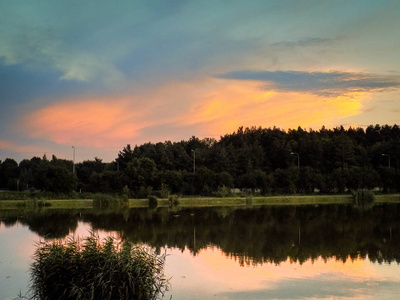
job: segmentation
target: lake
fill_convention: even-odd
[[[170,279],[171,288],[163,299],[256,299],[398,299],[400,291],[400,205],[384,204],[362,211],[346,205],[294,206],[259,206],[188,208],[140,208],[118,211],[40,209],[35,211],[13,210],[0,210],[0,299],[14,299],[19,293],[26,294],[29,281],[29,268],[36,243],[41,240],[64,238],[69,235],[87,236],[89,231],[94,231],[101,236],[112,235],[137,243],[146,243],[161,253],[166,252],[165,273]]]

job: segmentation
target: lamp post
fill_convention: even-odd
[[[72,146],[73,152],[73,174],[75,174],[75,148],[76,147]]]
[[[192,153],[193,151],[193,174],[195,174],[195,161],[196,159],[195,150],[191,150]]]
[[[295,152],[292,152],[289,154],[293,155],[297,155],[297,165],[298,171],[300,167],[299,162],[299,154]]]
[[[390,159],[390,155],[386,154],[380,154],[383,156],[387,156],[388,158],[388,165],[390,169],[391,166]]]

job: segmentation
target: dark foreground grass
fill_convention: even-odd
[[[81,241],[71,238],[64,242],[43,242],[39,243],[34,255],[34,261],[31,268],[32,281],[29,299],[138,299],[142,300],[153,299],[159,299],[170,286],[164,274],[165,255],[157,255],[147,247],[134,245],[128,242],[122,243],[111,237],[107,237],[104,241],[93,235]]]

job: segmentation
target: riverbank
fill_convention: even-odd
[[[285,196],[274,196],[232,197],[225,197],[221,198],[211,197],[187,197],[179,198],[179,207],[233,206],[256,205],[316,205],[339,204],[346,204],[350,203],[352,199],[351,195],[289,195]],[[52,200],[0,200],[0,209],[30,208],[31,207],[44,207],[47,209],[85,209],[93,207],[93,199],[54,199]],[[386,194],[384,195],[375,195],[375,203],[400,203],[400,194]],[[138,207],[148,207],[148,199],[129,199],[129,207],[133,208]],[[158,207],[169,207],[169,199],[158,199]]]

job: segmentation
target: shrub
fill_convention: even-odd
[[[359,189],[354,192],[353,193],[353,203],[356,207],[361,208],[367,208],[373,206],[375,199],[373,192],[367,189]]]
[[[158,201],[156,196],[152,195],[151,194],[148,198],[148,204],[150,208],[156,208],[158,204]]]
[[[219,186],[217,192],[215,194],[216,197],[226,197],[231,196],[230,188],[226,187],[228,186],[223,185],[221,186]]]
[[[168,198],[170,196],[170,192],[168,186],[169,185],[167,185],[163,183],[162,185],[161,183],[160,196],[162,198]]]
[[[93,207],[102,209],[111,208],[117,208],[129,206],[129,200],[127,196],[123,195],[120,197],[108,194],[104,194],[98,193],[100,194],[95,194],[93,197]]]
[[[169,196],[169,206],[172,207],[170,206],[175,206],[179,204],[179,196],[174,194],[174,195]]]
[[[152,191],[152,187],[150,186],[141,186],[139,189],[139,190],[136,195],[137,197],[137,198],[141,199],[145,199],[146,198],[150,195]]]
[[[31,267],[31,286],[30,293],[33,299],[157,299],[168,290],[169,284],[163,272],[165,259],[165,255],[158,256],[147,247],[134,245],[128,242],[122,244],[112,237],[108,237],[102,241],[93,235],[81,241],[71,238],[64,242],[45,242],[39,243],[34,255],[34,261]]]
[[[22,192],[0,192],[0,200],[25,200],[28,198],[26,193]]]
[[[253,198],[252,194],[248,194],[246,197],[246,205],[252,205],[252,202]]]
[[[127,197],[128,199],[131,195],[131,193],[129,188],[126,184],[123,188],[123,195]]]

